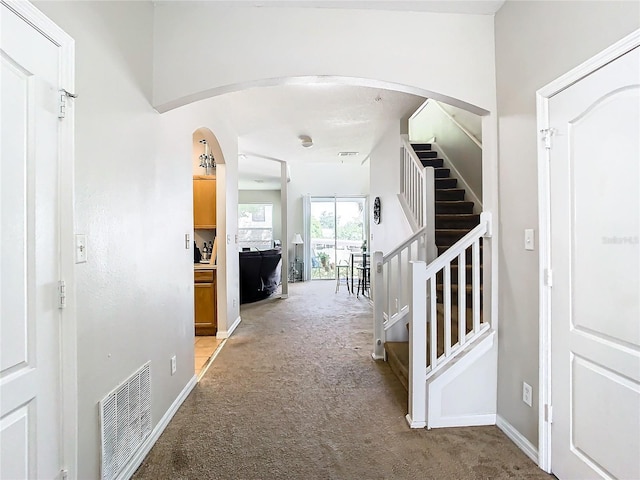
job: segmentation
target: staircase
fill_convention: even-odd
[[[424,167],[433,167],[435,180],[435,240],[438,256],[442,254],[479,224],[481,215],[473,213],[475,203],[465,200],[465,189],[457,187],[457,179],[450,176],[450,169],[444,167],[444,160],[437,157],[437,152],[432,150],[432,145],[428,143],[413,143],[412,147]],[[409,359],[409,341],[385,342],[384,346],[389,365],[404,386],[408,391]],[[437,356],[443,355],[445,349],[444,308],[443,304],[444,292],[443,273],[439,272],[436,287],[438,300],[437,315],[438,327]],[[471,252],[469,248],[467,253],[465,293],[465,305],[472,305],[472,297]],[[456,261],[451,267],[451,302],[457,305],[459,297],[458,276],[458,266]],[[454,345],[458,337],[458,308],[451,308],[451,331],[450,346]],[[465,320],[467,332],[473,329],[471,308],[466,308]],[[431,345],[427,344],[427,357],[429,358]],[[429,335],[429,326],[427,326],[427,335]]]

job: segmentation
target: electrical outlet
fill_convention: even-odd
[[[531,407],[532,405],[532,387],[528,384],[525,382],[523,382],[522,399],[524,403]]]
[[[75,234],[75,264],[83,263],[87,263],[87,238],[86,234]]]
[[[176,373],[177,367],[177,360],[175,355],[171,357],[171,375],[173,375]]]
[[[236,307],[237,303],[237,299],[235,298],[233,298],[232,304],[234,308]]]

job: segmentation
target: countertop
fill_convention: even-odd
[[[206,263],[194,263],[194,270],[216,270],[218,266],[214,264],[214,265]]]

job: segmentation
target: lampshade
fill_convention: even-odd
[[[298,232],[297,235],[296,233],[293,241],[292,244],[297,245],[302,244],[304,243],[302,238],[300,234]]]

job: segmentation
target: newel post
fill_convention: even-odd
[[[428,264],[438,256],[435,240],[435,169],[432,167],[424,167],[424,176],[425,180],[424,185],[424,224],[426,227],[426,237],[427,241],[426,248],[426,259]]]
[[[372,283],[373,307],[373,317],[374,321],[373,336],[373,348],[372,357],[376,360],[384,359],[384,344],[385,340],[384,323],[384,305],[385,297],[384,292],[383,255],[381,251],[375,251],[372,256],[371,263],[371,270],[373,274],[371,275]]]
[[[410,284],[411,288],[409,332],[409,406],[406,420],[411,428],[424,428],[426,424],[426,375],[427,353],[427,314],[426,263],[422,261],[411,261]]]

